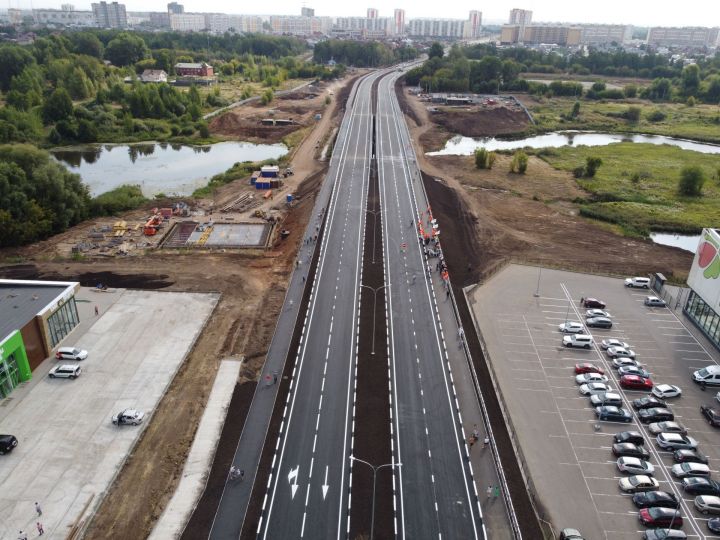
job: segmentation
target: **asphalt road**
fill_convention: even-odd
[[[382,73],[375,73],[360,81],[349,100],[326,180],[333,183],[334,189],[329,206],[319,261],[291,383],[291,387],[278,440],[258,533],[260,538],[344,538],[348,529],[349,467],[352,444],[355,379],[363,236],[372,146],[372,83]]]
[[[394,93],[394,83],[399,73],[381,79],[378,90],[377,127],[377,153],[382,215],[387,305],[388,342],[390,366],[394,461],[401,465],[393,468],[396,479],[396,535],[401,538],[484,538],[479,509],[450,371],[444,337],[437,316],[436,300],[429,273],[438,259],[427,259],[418,238],[418,222],[426,223],[428,208],[417,208],[414,190],[421,189],[418,171],[409,161],[409,137]]]

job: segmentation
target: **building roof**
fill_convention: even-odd
[[[69,289],[73,289],[77,283],[10,280],[0,279],[0,341],[4,340],[10,333],[23,327],[37,315],[56,302]]]
[[[199,63],[185,63],[181,62],[175,64],[175,68],[197,69],[201,69],[203,66],[208,67],[213,67],[211,66],[205,62]]]
[[[145,69],[142,74],[142,76],[167,76],[167,73],[163,70]]]

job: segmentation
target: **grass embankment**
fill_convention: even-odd
[[[697,233],[704,227],[720,227],[720,183],[717,177],[720,167],[720,157],[716,154],[705,154],[684,150],[674,147],[632,143],[620,143],[601,147],[567,147],[538,151],[537,155],[554,167],[569,172],[584,164],[587,157],[600,157],[603,162],[594,178],[579,178],[577,183],[592,195],[587,200],[578,200],[581,215],[597,219],[618,225],[625,234],[646,236],[650,231],[663,231],[687,233]],[[681,169],[689,165],[696,165],[704,169],[707,179],[700,197],[686,197],[678,195],[678,184]]]
[[[149,200],[143,194],[140,185],[121,185],[94,198],[91,203],[91,211],[94,216],[105,216],[114,215],[124,211],[133,210],[141,206]]]
[[[569,117],[576,99],[572,98],[539,98],[538,102],[529,104],[528,108],[536,121],[536,126],[529,126],[532,131],[543,132],[561,130],[582,130],[633,133],[645,133],[692,139],[720,144],[720,107],[713,105],[696,105],[691,107],[684,104],[670,103],[656,103],[640,100],[604,101],[580,100],[580,114],[574,119]],[[631,122],[623,117],[630,107],[639,107],[641,116],[637,122]]]

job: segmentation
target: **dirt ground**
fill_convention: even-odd
[[[531,156],[526,175],[509,174],[510,156],[498,155],[492,170],[476,170],[471,156],[426,156],[425,152],[435,149],[447,139],[448,132],[434,123],[436,115],[428,113],[425,105],[398,87],[398,96],[403,101],[422,170],[457,192],[474,224],[475,236],[481,255],[473,271],[476,281],[488,275],[508,261],[545,265],[575,270],[619,275],[644,274],[658,272],[677,278],[686,276],[692,261],[692,254],[679,249],[657,245],[650,241],[628,238],[615,233],[610,226],[580,217],[573,199],[586,195],[577,185],[571,174],[555,170],[539,159]],[[493,136],[492,119],[484,118],[486,133]],[[508,127],[501,121],[499,130]]]
[[[297,202],[291,209],[276,203],[281,227],[291,232],[284,241],[275,237],[267,250],[155,250],[150,242],[126,256],[92,253],[76,259],[68,256],[71,246],[86,239],[92,230],[115,221],[142,222],[149,209],[142,209],[105,220],[88,221],[54,238],[24,248],[0,251],[0,260],[22,260],[21,264],[0,264],[0,276],[18,279],[75,280],[88,287],[101,282],[111,287],[221,293],[221,298],[205,329],[178,373],[133,452],[88,527],[86,538],[146,538],[175,490],[221,360],[228,357],[243,357],[245,361],[232,403],[235,411],[245,411],[252,396],[252,387],[258,379],[284,297],[287,282],[302,233],[312,210],[314,195],[327,164],[317,161],[315,149],[325,142],[339,119],[337,102],[343,103],[353,79],[347,78],[334,84],[332,103],[326,107],[324,100],[327,92],[315,98],[324,110],[323,118],[304,133],[305,139],[296,149],[291,163],[296,173],[290,180]],[[190,202],[195,210],[204,213],[208,208],[236,196],[246,188],[244,180],[238,180],[218,191],[215,198]],[[293,108],[295,99],[279,100]],[[306,115],[315,115],[311,106],[306,106]],[[146,239],[137,233],[137,243]]]

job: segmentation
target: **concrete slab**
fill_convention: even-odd
[[[205,489],[206,480],[211,468],[213,459],[242,363],[238,360],[223,360],[220,365],[205,409],[184,467],[181,480],[174,494],[154,528],[150,536],[150,540],[163,540],[180,537],[186,523]]]
[[[213,225],[213,228],[209,235],[202,245],[207,246],[248,247],[259,247],[265,245],[271,226],[265,223],[248,223],[228,224],[218,223]],[[187,241],[187,245],[192,245],[200,240],[205,233],[204,231],[196,230],[192,232]]]
[[[48,359],[36,369],[31,380],[13,393],[0,409],[0,432],[15,434],[19,440],[19,446],[0,461],[0,538],[16,538],[19,530],[34,531],[36,519],[34,504],[37,500],[44,510],[41,519],[48,538],[64,538],[79,518],[94,511],[137,440],[186,355],[194,343],[218,301],[218,295],[207,294],[117,290],[110,293],[94,293],[85,288],[77,297],[81,323],[62,343],[87,349],[90,355],[82,363],[83,373],[77,380],[49,379],[46,374],[57,361]],[[111,425],[111,416],[126,407],[138,408],[146,412],[145,422],[139,427]],[[97,304],[99,316],[93,314]]]

